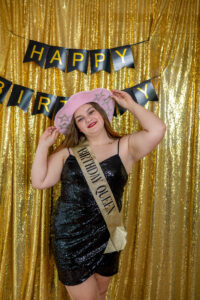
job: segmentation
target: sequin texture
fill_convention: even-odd
[[[120,252],[116,252],[105,254],[104,253],[110,235],[105,222],[101,213],[83,175],[78,163],[72,154],[67,159],[62,170],[61,179],[62,184],[61,189],[61,195],[58,200],[58,204],[54,215],[53,228],[53,248],[55,260],[58,272],[59,280],[66,285],[75,285],[84,281],[95,272],[105,276],[112,276],[118,272],[118,264]],[[119,155],[116,154],[101,162],[100,165],[114,195],[119,211],[121,211],[122,205],[122,201],[123,189],[127,181],[128,176]]]

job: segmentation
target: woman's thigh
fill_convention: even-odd
[[[99,289],[97,281],[95,276],[94,274],[91,276],[86,280],[82,283],[77,285],[71,286],[69,286],[65,285],[66,288],[72,300],[97,300],[99,297]]]

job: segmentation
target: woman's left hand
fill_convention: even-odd
[[[126,109],[128,109],[133,102],[134,101],[131,96],[127,93],[123,91],[117,90],[113,90],[112,93],[111,97],[121,106]]]

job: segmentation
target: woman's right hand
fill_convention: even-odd
[[[50,126],[52,127],[48,127],[41,136],[39,140],[39,144],[42,145],[44,145],[48,147],[52,146],[55,142],[59,134],[59,133],[58,129],[54,126]]]

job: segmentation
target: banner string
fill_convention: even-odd
[[[150,35],[147,40],[144,40],[136,43],[130,44],[123,46],[114,47],[114,48],[118,48],[128,46],[134,46],[142,43],[149,42],[150,40]],[[11,30],[7,30],[9,31],[11,35],[22,38],[26,40],[31,40],[29,39],[28,39],[15,33]],[[71,48],[61,47],[64,48],[69,49]],[[107,49],[111,49],[113,48],[109,48]],[[89,49],[84,49],[87,50]],[[43,44],[45,44],[44,42]],[[84,50],[83,48],[82,50]]]
[[[161,76],[161,74],[160,74],[158,75],[157,75],[149,79],[150,80],[157,78]]]
[[[16,34],[11,30],[7,30],[12,34],[10,35],[16,36],[22,38],[26,40],[30,40],[22,36]]]

